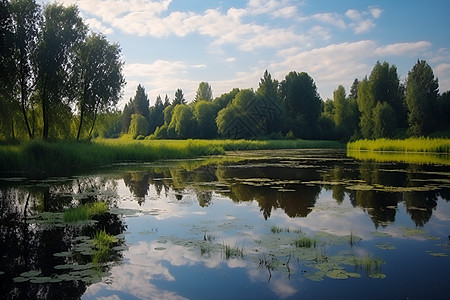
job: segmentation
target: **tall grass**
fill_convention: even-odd
[[[90,169],[111,164],[125,162],[148,162],[166,159],[185,159],[203,156],[223,154],[230,150],[253,150],[307,148],[342,148],[343,144],[337,142],[323,141],[284,140],[264,141],[236,140],[145,140],[138,141],[127,139],[103,139],[92,142],[75,142],[67,141],[55,142],[29,141],[14,145],[0,146],[0,177],[17,173],[26,173],[35,176],[64,175],[71,174],[77,170]]]
[[[347,146],[347,150],[352,151],[359,151],[363,150],[370,151],[387,151],[410,152],[444,153],[450,153],[450,139],[442,138],[411,138],[403,140],[382,139],[372,140],[366,140],[366,139],[348,143]]]
[[[104,202],[95,202],[91,204],[78,205],[80,206],[73,208],[67,209],[64,213],[64,222],[72,222],[88,220],[97,215],[102,215],[108,211],[108,205]]]

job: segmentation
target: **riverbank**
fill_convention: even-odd
[[[283,140],[263,140],[259,141],[247,140],[145,140],[140,141],[125,139],[101,139],[90,142],[81,142],[63,141],[55,142],[29,141],[14,145],[6,145],[0,146],[0,176],[15,176],[19,175],[44,176],[69,175],[82,170],[87,170],[111,164],[129,162],[149,162],[168,159],[186,159],[198,157],[223,154],[227,151],[285,149],[334,148],[344,148],[346,145],[333,141]]]
[[[411,138],[402,140],[396,139],[384,139],[368,140],[358,140],[354,142],[349,142],[347,145],[347,150],[354,151],[383,151],[408,152],[442,153],[450,153],[450,139],[442,138]]]

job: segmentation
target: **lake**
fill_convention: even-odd
[[[61,178],[32,179],[28,178],[0,178],[0,294],[2,299],[292,299],[448,299],[450,274],[450,169],[447,157],[436,161],[398,162],[348,157],[344,150],[278,150],[272,151],[231,152],[227,155],[189,160],[107,166],[94,172]],[[87,221],[65,222],[62,212],[68,208],[100,201],[106,202],[110,209],[106,214],[98,215]],[[101,248],[96,240],[100,231],[115,237],[107,248]]]

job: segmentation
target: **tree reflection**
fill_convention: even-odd
[[[50,212],[60,211],[75,202],[96,201],[105,196],[105,191],[111,188],[110,181],[99,181],[89,178],[49,184],[51,183],[0,187],[0,270],[6,273],[1,275],[0,286],[0,295],[5,299],[79,299],[84,293],[88,284],[80,280],[63,281],[55,283],[46,283],[14,282],[13,279],[30,270],[37,270],[42,272],[40,276],[54,277],[64,271],[55,269],[56,265],[73,264],[83,265],[92,258],[88,255],[73,255],[69,257],[56,257],[55,253],[71,251],[74,239],[82,235],[93,237],[95,232],[100,229],[106,229],[108,233],[115,235],[122,233],[126,228],[119,216],[108,213],[98,217],[95,225],[57,227],[53,225],[30,222],[26,216],[45,211]],[[120,251],[116,251],[107,260],[112,261],[120,261],[122,257]],[[114,198],[109,193],[110,205]],[[103,272],[107,269],[107,265],[102,265]],[[101,189],[93,191],[94,186]],[[90,192],[86,195],[88,185]]]

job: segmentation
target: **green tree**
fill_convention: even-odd
[[[155,131],[157,127],[163,126],[164,122],[164,112],[163,114],[164,108],[165,108],[160,95],[158,95],[155,102],[155,105],[150,108],[150,131],[151,133]]]
[[[290,126],[294,132],[295,136],[306,138],[310,138],[314,136],[315,127],[322,110],[322,102],[317,92],[317,89],[313,79],[306,72],[298,73],[294,71],[289,73],[281,83],[280,87],[281,101],[287,111],[290,122],[289,128]]]
[[[43,127],[42,134],[44,139],[49,138],[49,130],[51,126],[55,126],[58,122],[62,125],[67,124],[67,120],[71,118],[71,109],[68,96],[74,91],[69,90],[66,83],[72,68],[72,64],[74,59],[75,48],[80,45],[86,36],[87,28],[83,22],[79,15],[78,9],[74,6],[65,7],[59,4],[48,4],[44,10],[44,20],[41,26],[40,34],[38,39],[36,68],[37,82],[37,88],[41,104]]]
[[[186,101],[184,97],[183,93],[181,89],[177,89],[175,93],[175,97],[172,104],[174,106],[181,104],[186,104]]]
[[[171,105],[168,95],[166,93],[165,98],[163,106],[164,104],[164,108],[169,107],[167,106]]]
[[[0,131],[0,137],[9,138],[13,136],[12,124],[12,106],[14,79],[10,74],[12,74],[14,70],[13,52],[14,46],[13,19],[12,21],[10,2],[6,0],[1,0],[0,3]]]
[[[135,115],[136,114],[140,114],[145,117],[148,122],[149,118],[149,100],[147,95],[145,92],[145,88],[141,85],[139,84],[137,88],[135,96],[133,100],[133,106]]]
[[[168,128],[170,129],[173,128],[177,138],[192,138],[195,133],[194,131],[196,127],[194,115],[191,107],[185,104],[179,104],[174,107],[172,118]]]
[[[240,90],[238,88],[234,88],[233,90],[227,93],[222,94],[220,97],[216,97],[213,102],[221,109],[225,108],[228,104],[232,102],[236,95]]]
[[[395,129],[396,117],[395,112],[388,102],[378,102],[374,110],[373,115],[374,124],[373,133],[373,137],[376,138],[391,137],[393,134]]]
[[[348,97],[356,100],[357,99],[358,91],[359,80],[356,78],[355,78],[350,89],[350,93],[349,93]]]
[[[369,81],[366,76],[359,84],[358,87],[358,93],[357,102],[360,113],[360,125],[361,133],[364,138],[371,138],[373,135],[373,128],[374,124],[373,119],[373,111],[376,105],[376,102],[373,94],[370,89]]]
[[[434,114],[438,96],[438,91],[439,87],[437,78],[435,79],[432,68],[427,63],[425,60],[418,60],[418,61],[409,73],[406,82],[406,101],[408,113],[408,119],[409,129],[412,135],[417,136],[425,135],[431,132],[435,126],[434,122],[435,118]]]
[[[133,114],[131,115],[131,119],[130,126],[128,132],[134,137],[132,138],[136,138],[141,135],[143,135],[144,136],[148,134],[149,126],[149,124],[145,117],[140,114]]]
[[[116,105],[120,97],[122,88],[125,82],[124,78],[122,74],[123,63],[120,59],[120,49],[118,44],[110,44],[103,35],[95,34],[90,35],[80,48],[79,46],[76,61],[76,65],[72,74],[72,78],[76,93],[75,95],[80,117],[77,135],[77,140],[80,138],[84,119],[88,116],[92,119],[92,124],[88,136],[91,136],[95,123],[97,115],[107,111]]]
[[[131,115],[132,115],[134,110],[132,106],[132,100],[131,98],[127,104],[126,103],[122,112],[121,119],[121,132],[124,133],[128,133],[128,130],[130,125],[131,119]]]
[[[213,99],[212,89],[208,82],[200,82],[200,83],[197,90],[195,98],[195,102],[202,100],[208,101],[212,101]]]
[[[204,100],[199,101],[195,102],[194,111],[194,115],[196,119],[198,125],[198,129],[197,136],[203,138],[213,138],[217,136],[217,126],[215,120],[216,119],[219,107],[213,102]]]
[[[31,129],[30,123],[28,119],[28,111],[30,107],[31,92],[34,84],[33,63],[33,57],[36,51],[36,39],[41,12],[39,7],[34,0],[17,0],[11,2],[11,13],[14,26],[13,30],[14,34],[14,63],[15,67],[14,71],[8,74],[15,80],[14,97],[20,104],[23,119],[29,138],[33,138],[34,134]]]

